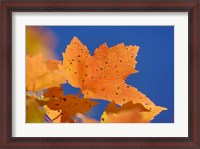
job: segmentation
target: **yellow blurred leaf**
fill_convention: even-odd
[[[36,55],[40,53],[41,53],[46,57],[44,58],[52,59],[56,58],[56,55],[54,51],[55,49],[56,39],[55,35],[51,31],[47,29],[42,27],[32,26],[26,26],[26,54],[31,55]]]
[[[44,121],[44,116],[45,112],[40,105],[37,98],[36,97],[26,96],[26,123],[43,123]]]

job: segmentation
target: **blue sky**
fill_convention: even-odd
[[[44,28],[51,30],[57,38],[56,52],[58,59],[62,60],[62,52],[64,52],[66,48],[67,44],[69,44],[73,37],[76,36],[80,39],[82,43],[86,45],[92,54],[96,48],[105,42],[110,47],[123,42],[127,45],[136,45],[141,46],[137,57],[137,62],[136,68],[140,72],[129,76],[126,81],[129,84],[135,87],[142,92],[148,97],[157,105],[162,106],[168,108],[168,110],[163,112],[156,117],[152,122],[157,123],[170,123],[174,122],[174,26],[45,26]],[[96,120],[102,114],[97,111],[103,111],[108,103],[107,101],[103,101],[101,104],[93,108],[91,112],[87,115],[92,116],[96,115]],[[77,94],[80,90],[73,88],[68,84],[63,86],[66,94]]]

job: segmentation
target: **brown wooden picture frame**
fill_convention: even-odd
[[[162,149],[166,149],[170,148],[175,149],[200,149],[200,103],[199,94],[200,90],[199,81],[199,65],[200,21],[200,1],[198,0],[123,0],[118,0],[114,1],[110,0],[70,0],[66,1],[62,0],[3,0],[1,3],[1,63],[1,73],[0,79],[1,83],[0,102],[1,106],[0,111],[0,148],[7,149],[12,148],[56,148],[54,149],[63,148],[70,148],[68,149],[77,148],[127,148],[144,149],[142,148],[154,149],[158,148]],[[12,137],[12,62],[12,12],[78,12],[86,12],[188,12],[189,16],[188,24],[189,24],[188,50],[189,54],[188,59],[189,64],[188,81],[189,86],[188,87],[189,117],[188,126],[189,137],[176,137],[162,138],[158,137],[154,138],[136,137],[138,138],[126,137],[115,137],[117,138],[107,137],[73,138],[65,137],[60,138],[36,137]]]

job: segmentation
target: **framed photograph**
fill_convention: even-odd
[[[92,1],[88,0],[66,1],[40,1],[34,0],[26,1],[21,0],[17,1],[1,1],[1,31],[1,46],[1,121],[1,148],[137,148],[167,148],[196,149],[200,148],[200,126],[199,81],[199,0],[155,1]]]

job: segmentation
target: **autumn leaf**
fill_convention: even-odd
[[[91,108],[97,104],[97,102],[91,100],[86,98],[80,98],[74,95],[68,95],[64,96],[61,92],[60,88],[57,88],[53,87],[55,88],[50,88],[48,91],[43,94],[44,98],[51,98],[51,100],[49,100],[46,106],[47,106],[48,110],[48,115],[50,115],[50,117],[55,119],[55,114],[52,114],[50,110],[55,110],[52,112],[58,111],[59,113],[60,114],[56,116],[59,117],[60,117],[61,122],[74,122],[73,117],[74,116],[78,113],[82,113],[83,114],[90,110]],[[51,116],[52,115],[54,116]]]
[[[159,114],[162,111],[167,109],[162,107],[151,105],[152,106],[146,105],[144,105],[140,103],[134,104],[130,101],[120,107],[117,107],[115,103],[116,102],[111,102],[103,113],[101,117],[101,122],[104,123],[148,123],[152,120],[153,120],[155,116]]]
[[[44,116],[45,112],[42,108],[39,103],[39,99],[35,98],[37,97],[26,96],[26,122],[29,123],[43,123],[44,121]]]
[[[37,55],[29,56],[31,55],[26,55],[26,89],[29,91],[37,91],[41,89],[44,89],[52,87],[58,86],[63,83],[66,83],[67,78],[66,76],[66,72],[62,71],[58,69],[58,64],[61,62],[55,61],[48,61],[40,54],[41,55]],[[57,64],[57,68],[56,66]]]
[[[59,66],[61,70],[65,70],[67,73],[68,82],[73,86],[81,89],[83,94],[85,98],[102,99],[110,101],[116,101],[117,104],[121,105],[129,101],[136,103],[155,104],[151,100],[142,93],[135,88],[125,83],[126,78],[131,74],[138,72],[135,68],[136,66],[136,58],[139,48],[138,46],[126,46],[122,43],[117,45],[110,48],[105,43],[95,50],[94,54],[95,55],[91,56],[89,51],[86,46],[81,43],[77,37],[74,37],[71,42],[67,47],[65,53],[63,53],[63,63]]]
[[[36,55],[42,53],[45,57],[46,58],[55,59],[56,57],[55,49],[56,41],[56,37],[52,31],[46,28],[35,26],[26,26],[26,54],[31,55]]]

